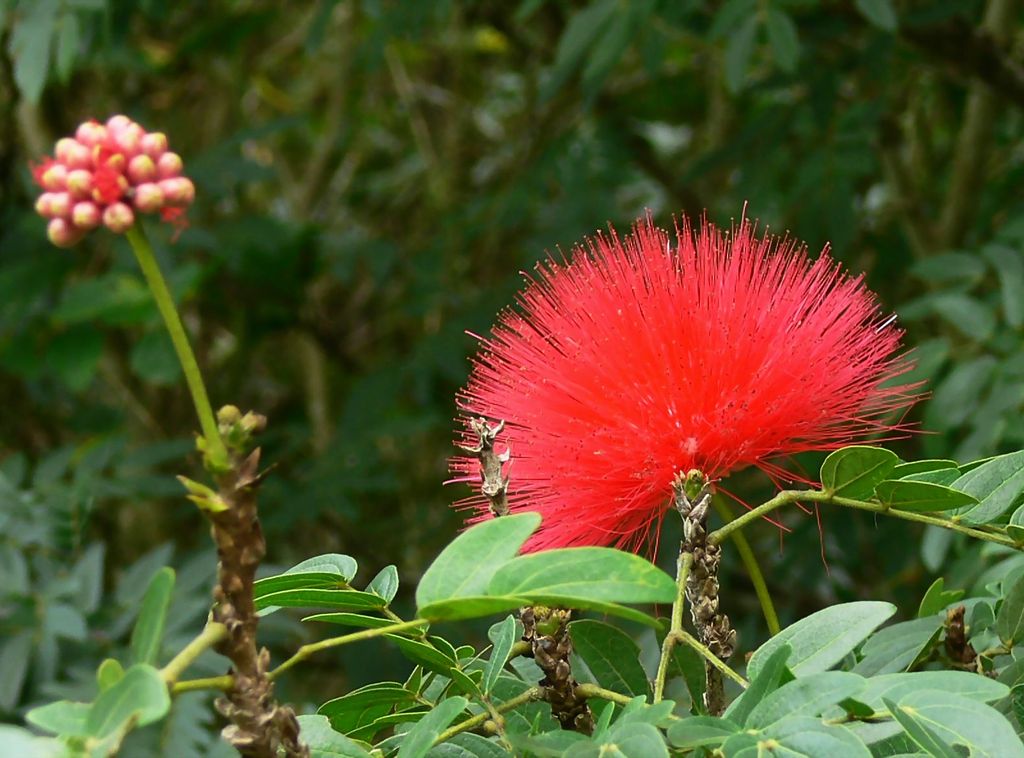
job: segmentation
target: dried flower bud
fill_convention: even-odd
[[[68,191],[74,199],[80,200],[85,199],[91,196],[94,188],[93,183],[93,173],[84,169],[77,169],[67,173],[66,187]]]
[[[137,154],[128,162],[127,171],[128,177],[133,184],[140,184],[154,181],[157,177],[157,168],[155,163],[148,155],[142,154]]]
[[[49,223],[47,229],[47,236],[51,243],[58,247],[66,248],[72,246],[78,242],[85,233],[81,230],[77,229],[66,220],[62,218],[54,218]]]
[[[83,123],[76,129],[76,137],[77,141],[86,146],[92,148],[105,142],[108,134],[107,128],[95,120],[91,120]]]
[[[160,187],[155,183],[143,183],[134,188],[133,204],[140,211],[144,213],[149,213],[159,211],[164,205],[164,194]]]
[[[155,160],[167,151],[168,147],[168,141],[166,135],[161,132],[151,132],[143,135],[140,141],[140,148],[141,152]]]
[[[185,177],[178,177],[161,180],[158,185],[164,194],[165,202],[170,205],[179,207],[189,205],[193,202],[195,195],[195,188],[191,180]]]
[[[72,210],[72,221],[75,227],[82,230],[89,230],[98,226],[102,219],[102,213],[98,205],[92,202],[86,201],[75,203]]]
[[[157,163],[158,175],[161,179],[165,179],[180,176],[183,169],[183,162],[178,154],[171,152],[165,152],[158,158]]]
[[[126,204],[122,202],[115,202],[107,207],[103,213],[103,224],[114,233],[123,233],[133,226],[134,222],[134,214],[131,208]]]

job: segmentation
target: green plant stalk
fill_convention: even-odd
[[[1013,539],[1004,534],[989,532],[960,524],[955,521],[919,513],[891,508],[883,504],[840,497],[823,491],[811,490],[787,490],[779,493],[769,501],[741,515],[708,535],[708,542],[718,544],[734,532],[750,523],[759,519],[780,507],[797,502],[810,502],[837,505],[895,517],[905,520],[934,526],[958,532],[979,539],[1010,547],[1021,547]]]
[[[672,608],[670,622],[670,628],[663,642],[661,656],[654,684],[653,702],[658,704],[663,698],[664,690],[673,647],[680,639],[676,633],[682,630],[682,619],[686,598],[685,591],[687,579],[693,560],[693,555],[689,552],[680,552],[677,564],[677,592]]]
[[[730,679],[744,689],[749,686],[749,682],[719,658],[706,646],[690,634],[684,629],[680,629],[675,632],[678,642],[684,643],[691,647],[710,663],[714,667],[725,676]]]
[[[199,635],[190,642],[166,665],[160,671],[162,677],[168,685],[174,685],[182,674],[203,652],[212,647],[227,636],[227,629],[223,624],[212,622],[207,624]]]
[[[603,688],[595,684],[586,683],[577,685],[575,691],[578,696],[589,699],[598,698],[606,700],[622,705],[627,705],[635,698],[624,694]]]
[[[227,691],[234,685],[234,677],[230,675],[222,675],[220,676],[200,678],[176,682],[171,687],[171,695],[177,695],[187,692],[205,690],[212,690]]]
[[[219,432],[218,427],[201,373],[171,294],[157,262],[151,246],[142,228],[141,223],[137,222],[126,235],[163,319],[184,373],[206,443],[207,453],[214,464],[226,464],[227,452]]]
[[[316,653],[327,649],[384,635],[422,627],[428,625],[429,621],[425,619],[416,619],[383,627],[373,628],[338,637],[330,638],[301,646],[292,656],[267,674],[269,680],[273,680],[295,665]]]
[[[779,620],[762,571],[752,548],[741,531],[734,531],[731,537],[750,578],[763,613],[770,635],[774,636],[781,631]],[[723,519],[728,523],[733,521],[735,517],[731,510],[726,504],[716,497],[714,501],[714,506]]]
[[[440,744],[463,732],[476,728],[492,718],[492,710],[487,710],[450,727],[441,733],[435,741],[434,745]],[[539,687],[532,687],[519,695],[501,703],[492,709],[499,714],[503,713],[530,702],[543,699],[543,690]]]

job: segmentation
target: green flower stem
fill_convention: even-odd
[[[677,565],[677,594],[671,610],[670,628],[663,642],[660,661],[654,684],[654,691],[653,702],[658,703],[663,699],[664,689],[673,647],[682,639],[676,634],[682,630],[682,620],[686,597],[685,592],[686,583],[693,560],[693,553],[680,551]]]
[[[274,680],[287,670],[316,653],[326,649],[385,635],[422,627],[428,625],[429,621],[425,619],[415,619],[382,627],[366,629],[359,632],[323,640],[301,646],[296,653],[267,675],[270,680]]]
[[[752,548],[741,531],[734,531],[731,536],[737,550],[751,580],[761,607],[769,632],[773,636],[779,633],[781,629],[777,614],[762,571]],[[723,519],[728,523],[733,521],[735,517],[730,508],[717,496],[714,500],[714,506]]]
[[[787,490],[779,493],[769,501],[741,515],[733,521],[712,532],[708,537],[708,541],[714,544],[718,544],[735,531],[785,505],[800,502],[808,502],[837,505],[895,517],[905,520],[934,526],[958,532],[979,539],[1019,549],[1020,545],[1005,534],[990,532],[964,525],[952,520],[915,512],[899,510],[879,503],[857,500],[836,496],[824,491],[806,490]]]
[[[153,250],[140,224],[136,223],[126,234],[166,326],[185,376],[195,407],[206,444],[208,457],[215,463],[227,463],[227,452],[219,433],[217,424],[200,370],[169,289],[157,263]]]
[[[185,670],[204,652],[216,644],[227,636],[227,628],[222,624],[213,622],[207,624],[201,633],[184,648],[165,666],[161,670],[161,676],[168,685],[174,685]]]
[[[745,690],[749,686],[749,682],[714,654],[711,650],[690,634],[685,629],[679,629],[675,633],[679,642],[685,643],[696,651],[725,676],[733,681]]]
[[[223,675],[212,677],[200,678],[176,682],[171,687],[171,692],[173,696],[187,692],[205,690],[212,690],[227,691],[234,685],[234,678],[230,675]]]
[[[595,684],[586,683],[577,685],[575,692],[578,696],[589,699],[598,698],[606,700],[622,705],[628,705],[634,698],[631,696],[603,688]]]

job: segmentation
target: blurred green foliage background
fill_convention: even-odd
[[[335,0],[168,2],[149,0],[0,0],[0,634],[0,712],[9,719],[43,696],[75,692],[100,658],[124,643],[125,620],[149,571],[166,560],[192,573],[178,600],[183,639],[201,623],[212,563],[202,522],[171,475],[198,472],[190,438],[196,424],[168,341],[124,241],[98,233],[69,253],[47,245],[43,220],[35,216],[28,164],[84,119],[122,112],[167,135],[200,190],[189,229],[172,245],[168,230],[152,231],[183,308],[216,404],[229,402],[268,414],[265,457],[277,465],[261,499],[272,562],[281,566],[327,550],[357,555],[368,578],[385,563],[397,563],[407,585],[459,528],[460,516],[447,506],[466,492],[444,487],[456,390],[466,376],[476,333],[484,333],[537,260],[612,222],[622,229],[648,208],[663,225],[683,211],[728,226],[744,212],[772,232],[791,232],[816,252],[826,245],[898,314],[931,395],[913,414],[928,433],[895,446],[905,455],[972,459],[1024,446],[1024,195],[1024,76],[1018,0],[633,0]],[[789,535],[767,524],[750,531],[785,623],[840,598],[915,599],[938,573],[950,586],[968,586],[987,557],[947,536],[850,513],[821,513],[821,521],[796,511],[783,515]],[[765,634],[739,562],[727,556],[724,595],[749,650]],[[376,655],[327,658],[300,686],[365,681],[373,668],[402,667],[382,646]],[[772,487],[760,474],[741,474],[729,486],[751,503],[766,499]],[[276,616],[267,639],[294,646],[301,632]]]

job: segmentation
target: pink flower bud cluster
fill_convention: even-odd
[[[137,213],[159,213],[163,220],[182,228],[186,209],[194,201],[195,189],[191,180],[182,175],[183,165],[180,156],[169,150],[166,136],[159,132],[148,132],[124,115],[114,115],[103,124],[93,120],[82,123],[72,137],[61,138],[56,144],[54,155],[33,168],[34,178],[43,191],[36,203],[36,211],[48,221],[48,238],[58,247],[71,247],[90,230],[102,225],[116,233],[123,233],[134,225]]]

